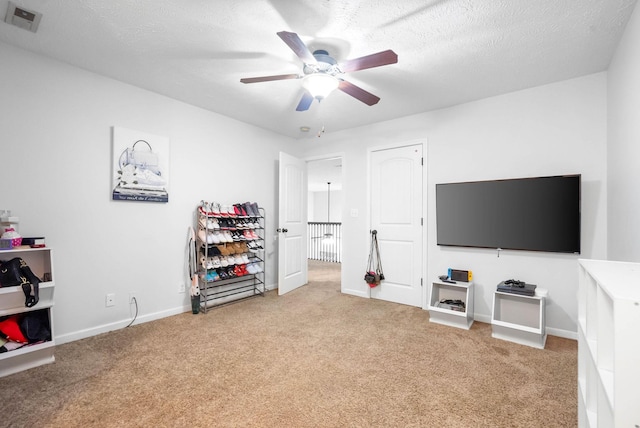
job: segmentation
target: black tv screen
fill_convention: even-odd
[[[581,206],[581,175],[576,175],[557,176],[470,182],[436,184],[436,200],[437,244],[444,246],[457,246],[569,253],[580,253]]]

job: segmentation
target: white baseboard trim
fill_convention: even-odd
[[[55,337],[56,344],[62,344],[82,339],[117,330],[127,327],[132,320],[129,319],[106,324],[87,329],[69,333]],[[190,312],[192,309],[190,305],[184,305],[184,306],[139,316],[132,325],[135,325],[157,320],[186,312]],[[272,284],[265,287],[266,291],[277,290],[277,284]]]
[[[578,336],[577,332],[570,331],[561,329],[546,327],[546,331],[548,335],[560,337],[574,340],[578,341]]]
[[[132,320],[128,319],[98,326],[88,329],[78,331],[58,336],[55,337],[56,344],[62,344],[94,336],[127,327]],[[184,305],[184,306],[144,315],[138,317],[132,325],[135,325],[152,321],[183,313],[191,310],[191,305]]]

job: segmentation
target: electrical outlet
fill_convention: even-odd
[[[111,293],[107,294],[106,293],[105,305],[106,307],[110,307],[115,305],[115,294]]]
[[[185,287],[185,283],[180,283],[179,286],[179,293],[185,293],[186,291]]]
[[[136,292],[130,292],[129,295],[129,302],[130,304],[134,304],[137,303],[137,299]]]

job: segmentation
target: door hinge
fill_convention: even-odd
[[[421,216],[421,226],[423,226],[423,219]]]
[[[422,156],[421,160],[421,164],[423,167],[424,163],[424,159]]]
[[[420,282],[421,288],[423,285],[423,277],[422,279],[421,277]]]

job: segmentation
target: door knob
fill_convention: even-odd
[[[278,228],[277,231],[279,233],[287,233],[288,231],[288,229],[284,228]]]

